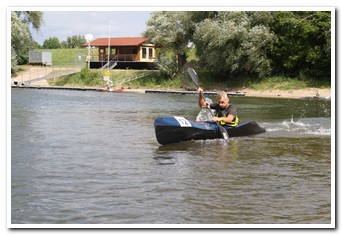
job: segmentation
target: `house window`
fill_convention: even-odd
[[[153,49],[151,48],[149,48],[149,59],[152,59],[153,57]]]
[[[121,47],[120,50],[120,54],[137,54],[137,47]]]
[[[147,58],[147,48],[142,48],[142,58],[145,59]]]

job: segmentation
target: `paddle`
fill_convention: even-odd
[[[199,88],[199,78],[197,74],[193,68],[189,67],[188,70],[188,72],[191,78],[195,85],[196,85],[197,89]],[[220,135],[222,139],[228,140],[229,136],[227,130],[217,122],[216,123],[220,132]],[[209,106],[209,111],[212,116],[213,118],[214,116],[214,115],[212,111]],[[202,91],[201,93],[202,98],[205,102],[205,98]]]

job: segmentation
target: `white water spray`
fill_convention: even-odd
[[[207,108],[203,108],[199,113],[196,118],[196,121],[208,121],[212,119],[212,116],[210,112]],[[206,103],[208,104],[212,104],[214,102],[209,98],[205,98]],[[216,110],[212,110],[214,114],[215,111]]]

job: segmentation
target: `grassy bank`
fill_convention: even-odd
[[[86,62],[87,50],[87,48],[81,48],[77,49],[41,49],[37,51],[47,51],[51,52],[52,58],[52,66],[55,67],[79,67],[79,68],[84,66]]]
[[[278,76],[270,77],[259,79],[252,78],[236,79],[234,78],[229,80],[219,79],[204,69],[196,69],[200,79],[200,85],[206,90],[236,90],[246,88],[257,90],[295,90],[309,88],[330,88],[331,84],[327,82],[318,81],[298,78],[296,79]],[[188,90],[192,90],[197,89],[192,82],[190,76],[186,73],[181,74],[172,79],[163,77],[157,72],[150,75],[129,83],[119,84],[118,85],[126,87],[136,88]],[[103,75],[104,71],[97,69],[84,70],[80,73],[59,78],[49,82],[50,85],[87,86],[104,86],[107,84],[103,80]],[[74,67],[81,68],[85,66],[87,53],[87,48],[79,49],[59,49],[43,50],[52,52],[53,67]],[[110,77],[113,82],[138,75],[145,72],[144,70],[119,70],[115,69],[110,71]],[[194,50],[189,50],[188,62],[196,67],[198,61]],[[95,55],[97,50],[90,52]]]
[[[248,88],[255,90],[294,90],[310,88],[316,88],[321,89],[326,88],[330,88],[330,84],[326,82],[324,83],[315,81],[299,79],[291,79],[284,77],[271,77],[260,79],[257,81],[252,79],[228,80],[219,80],[208,73],[197,71],[200,78],[200,85],[206,90],[236,90]],[[196,87],[191,80],[190,76],[186,73],[180,75],[172,79],[163,77],[156,70],[152,74],[134,81],[128,83],[116,84],[119,86],[134,88],[155,89],[193,90],[197,88]],[[105,71],[97,69],[84,69],[79,73],[70,75],[54,79],[49,79],[49,85],[66,86],[94,86],[98,87],[105,86],[107,82],[103,81],[103,76]],[[113,82],[120,81],[124,79],[133,77],[148,71],[149,70],[114,70],[110,70],[110,77]]]
[[[290,78],[283,76],[276,76],[260,78],[247,78],[249,77],[241,78],[232,78],[228,79],[222,78],[218,78],[213,75],[209,72],[203,69],[196,69],[200,79],[200,85],[207,90],[233,90],[244,89],[263,90],[296,90],[310,88],[319,88],[321,89],[326,88],[330,88],[331,86],[330,82],[326,81],[321,81],[313,80],[306,78]]]
[[[83,68],[80,73],[64,76],[57,78],[48,80],[49,85],[62,86],[75,86],[98,87],[102,87],[106,86],[107,82],[103,80],[104,73],[106,72],[105,70],[95,69],[91,69]],[[113,83],[142,74],[149,70],[110,70],[110,78]],[[151,81],[157,81],[156,75],[159,72],[155,72],[147,77],[141,78],[139,79],[144,79],[146,83],[151,83]],[[136,83],[126,83],[122,84],[118,83],[117,86],[132,86]]]

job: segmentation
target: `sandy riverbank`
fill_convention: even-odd
[[[294,98],[315,97],[318,93],[320,97],[331,97],[332,93],[330,88],[321,89],[317,88],[309,88],[294,90],[257,90],[246,88],[235,88],[231,90],[225,90],[228,92],[241,92],[250,97],[258,97],[281,98]],[[36,67],[30,67],[28,66],[27,70],[21,72],[15,77],[11,77],[11,84],[15,80],[22,82],[27,82],[38,77],[42,77],[54,72],[58,72],[62,70],[70,70],[70,68],[60,68],[40,67],[42,66]],[[44,86],[49,86],[46,80],[39,80],[31,85]],[[159,86],[157,89],[158,90],[162,89]],[[152,87],[148,89],[153,89]]]
[[[45,77],[52,74],[58,74],[66,71],[73,70],[75,69],[73,68],[60,68],[56,67],[40,66],[22,66],[27,69],[23,70],[25,71],[20,71],[16,76],[12,77],[11,78],[11,84],[13,84],[15,80],[16,81],[20,83],[31,84],[31,85],[42,86],[49,86],[48,82],[44,79],[35,81],[31,81],[36,79]]]
[[[327,89],[327,88],[323,89],[313,88],[309,88],[294,90],[288,90],[290,91],[284,90],[256,90],[245,88],[238,91],[243,92],[244,92],[246,96],[256,97],[260,97],[281,98],[299,98],[310,97],[314,97],[317,95],[320,97],[331,97],[332,95],[331,88]]]
[[[244,88],[242,89],[233,89],[228,91],[226,90],[227,93],[236,94],[242,93],[249,97],[255,97],[278,98],[291,98],[295,99],[306,98],[322,98],[326,99],[332,97],[331,89],[324,89],[310,88],[294,90],[289,91],[279,90],[256,90]],[[146,89],[139,89],[141,88],[134,89],[128,88],[122,87],[124,88],[117,88],[113,87],[111,91],[116,92],[122,92],[144,93]],[[170,93],[174,92],[177,93],[177,92],[181,93],[185,90],[176,90],[178,89],[166,90],[165,88],[165,93]],[[147,89],[152,93],[155,91],[160,91],[161,94],[164,90],[159,87],[155,89],[151,88]],[[206,92],[216,92],[212,91],[206,90]],[[196,91],[191,91],[194,92]]]

